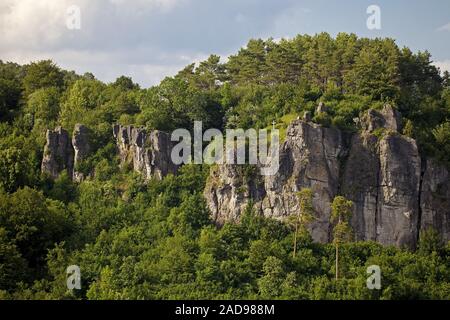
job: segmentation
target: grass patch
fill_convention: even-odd
[[[286,138],[286,134],[288,126],[295,120],[296,120],[299,115],[298,113],[290,113],[283,116],[277,120],[275,125],[275,129],[278,129],[280,134],[280,144],[284,142]],[[272,124],[270,124],[264,129],[270,130],[273,128]],[[270,133],[268,137],[270,141],[270,137],[271,139]]]

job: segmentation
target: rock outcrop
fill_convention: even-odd
[[[420,225],[420,230],[423,231],[431,227],[439,233],[444,241],[450,241],[450,175],[447,169],[432,160],[428,160],[426,163],[426,168],[424,172],[422,181],[420,199],[421,218]]]
[[[142,174],[147,179],[153,178],[160,179],[171,173],[174,174],[177,172],[179,166],[174,164],[171,159],[171,153],[173,145],[169,134],[158,130],[148,131],[144,128],[129,126],[114,125],[113,130],[113,134],[116,139],[121,161],[121,165],[131,164],[134,170]]]
[[[421,160],[416,143],[413,139],[401,135],[397,132],[401,127],[401,118],[398,112],[390,106],[386,105],[382,111],[369,110],[362,118],[363,132],[353,136],[348,158],[346,162],[342,186],[342,193],[354,202],[354,212],[352,222],[357,240],[373,240],[385,244],[414,247],[418,236],[418,222],[420,218],[419,198],[421,173]],[[379,128],[378,136],[373,135]]]
[[[54,179],[58,178],[61,172],[66,171],[69,176],[72,177],[73,168],[74,152],[68,132],[61,127],[58,127],[53,130],[47,130],[46,135],[46,144],[44,148],[44,153],[41,165],[41,171]]]
[[[143,128],[136,128],[132,126],[127,126],[113,125],[113,134],[116,139],[119,153],[121,161],[121,165],[131,164],[134,170],[140,173],[147,179],[153,178],[160,179],[171,173],[175,174],[179,166],[174,164],[171,159],[171,153],[173,145],[169,134],[156,130],[152,131],[148,131]],[[44,155],[41,166],[42,172],[55,179],[65,170],[74,181],[80,182],[93,173],[84,173],[79,170],[79,166],[90,155],[93,150],[91,132],[87,127],[81,124],[76,124],[71,139],[67,131],[60,127],[47,131],[47,140],[44,150]]]
[[[414,247],[417,240],[417,225],[419,217],[419,208],[418,203],[421,172],[421,162],[416,143],[413,139],[396,134],[383,137],[379,143],[380,169],[377,227],[377,236],[376,241],[388,245],[393,244],[399,246],[405,246]]]
[[[379,128],[391,130],[396,132],[400,131],[402,124],[401,114],[395,109],[389,105],[385,105],[381,111],[372,109],[368,110],[366,114],[362,118],[363,129],[368,132],[372,132]]]
[[[296,193],[305,187],[311,188],[314,194],[313,203],[318,218],[311,224],[311,234],[316,241],[327,242],[330,238],[330,230],[329,219],[331,202],[338,191],[338,184],[340,172],[340,158],[345,150],[342,134],[339,130],[323,127],[313,123],[296,120],[288,127],[286,140],[281,147],[280,158],[280,168],[277,174],[272,176],[260,176],[259,170],[253,170],[249,176],[243,178],[242,171],[237,165],[220,165],[215,167],[205,190],[205,195],[214,218],[219,224],[227,220],[237,220],[245,207],[250,203],[258,213],[275,218],[282,218],[295,213],[298,209],[298,203]]]
[[[450,172],[436,161],[420,157],[416,141],[399,133],[402,123],[400,114],[390,106],[385,106],[381,111],[369,110],[356,121],[363,128],[359,133],[350,134],[334,128],[328,128],[311,122],[311,116],[299,118],[291,123],[286,132],[286,139],[280,147],[279,169],[276,175],[261,175],[260,165],[232,165],[224,164],[212,166],[204,194],[214,219],[219,226],[227,221],[238,221],[245,210],[249,208],[264,216],[283,219],[298,212],[297,192],[304,188],[312,188],[315,219],[309,227],[313,240],[320,242],[331,241],[330,206],[334,197],[339,193],[354,202],[352,224],[356,240],[372,240],[388,245],[416,247],[419,234],[430,227],[438,231],[444,241],[450,241]],[[171,152],[174,145],[169,134],[157,130],[149,131],[140,127],[114,125],[113,130],[122,166],[129,165],[147,179],[161,179],[169,174],[175,174],[179,167],[171,161]],[[41,166],[42,172],[55,179],[64,171],[78,183],[87,177],[77,169],[92,151],[91,132],[86,126],[76,124],[71,140],[67,131],[60,127],[47,131],[47,141]]]
[[[228,220],[238,220],[244,209],[250,204],[257,213],[280,219],[296,213],[298,209],[297,192],[305,187],[311,188],[313,192],[313,203],[316,219],[309,227],[314,241],[325,242],[330,241],[332,226],[329,222],[331,202],[336,195],[342,194],[354,202],[352,225],[357,240],[372,240],[387,245],[405,246],[415,248],[420,230],[432,225],[448,240],[450,229],[450,216],[449,212],[450,186],[449,173],[432,162],[427,163],[425,174],[422,169],[423,165],[415,140],[402,135],[398,132],[401,128],[401,118],[398,112],[390,106],[385,106],[381,111],[369,110],[361,118],[362,131],[350,136],[337,129],[323,127],[308,121],[296,120],[288,127],[286,139],[280,149],[280,168],[277,174],[272,176],[260,176],[258,170],[253,170],[253,177],[245,177],[238,165],[218,165],[213,169],[205,191],[205,197],[216,221],[220,224]]]
[[[376,240],[377,236],[377,215],[379,194],[380,176],[380,159],[377,150],[377,145],[378,141],[377,137],[369,133],[361,135],[353,135],[348,157],[344,168],[341,191],[344,196],[354,202],[354,212],[352,216],[352,221],[353,229],[356,239]]]
[[[287,136],[280,155],[280,169],[277,175],[265,177],[266,198],[262,200],[262,211],[265,216],[282,217],[297,213],[298,207],[297,192],[306,187],[311,188],[314,195],[313,200],[313,206],[316,212],[316,219],[311,225],[311,233],[314,240],[322,242],[329,241],[330,236],[329,231],[330,205],[334,197],[338,193],[340,170],[340,160],[345,154],[345,139],[340,131],[332,128],[326,128],[310,122],[294,121],[287,130]]]
[[[346,163],[342,185],[342,194],[354,202],[354,211],[352,223],[357,240],[373,240],[385,244],[393,244],[399,246],[414,246],[417,239],[417,227],[420,211],[418,203],[421,172],[421,161],[416,144],[414,140],[395,133],[388,133],[382,137],[378,138],[368,133],[364,135],[354,135]]]
[[[54,179],[58,178],[63,171],[66,171],[69,177],[71,177],[74,181],[81,182],[85,177],[83,173],[77,171],[77,166],[88,156],[91,151],[90,132],[88,128],[80,124],[76,124],[71,139],[67,131],[61,127],[57,127],[55,130],[47,130],[46,137],[46,144],[44,148],[44,154],[41,165],[41,171]]]
[[[91,151],[91,143],[90,130],[85,126],[80,124],[76,124],[73,132],[72,139],[72,144],[74,151],[74,162],[73,181],[80,182],[85,179],[85,174],[77,170],[78,166],[88,157]]]
[[[213,219],[220,225],[228,221],[238,221],[242,212],[246,209],[248,205],[259,204],[266,194],[263,180],[260,175],[256,173],[257,167],[248,165],[216,165],[211,168],[210,177],[206,186],[204,194],[209,205]]]

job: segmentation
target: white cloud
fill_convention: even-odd
[[[166,76],[174,74],[191,61],[205,56],[199,53],[181,52],[175,49],[167,53],[155,43],[144,43],[135,37],[144,35],[142,21],[146,21],[152,15],[164,15],[189,0],[136,0],[132,1],[118,0],[0,0],[0,60],[13,61],[23,64],[42,59],[51,59],[63,68],[75,71],[79,73],[92,72],[101,80],[110,81],[123,74],[128,75],[145,86],[149,86],[157,83]],[[66,27],[67,9],[73,5],[79,6],[81,13],[81,30],[70,30]],[[142,40],[149,40],[145,36]]]
[[[437,61],[433,63],[436,67],[440,68],[441,72],[448,71],[450,72],[450,59],[446,60],[440,61]]]
[[[136,0],[132,1],[118,0],[98,0],[94,1],[84,0],[1,0],[0,11],[0,48],[28,48],[33,49],[53,47],[73,47],[91,44],[98,41],[103,42],[113,39],[117,41],[117,31],[124,32],[124,25],[132,26],[136,23],[153,15],[166,13],[189,0]],[[67,9],[74,5],[80,7],[82,26],[81,30],[70,30],[66,27]],[[135,28],[131,27],[129,36],[140,29],[138,24]],[[122,30],[114,30],[120,28]],[[124,36],[123,32],[120,36]]]
[[[106,82],[111,82],[121,75],[131,76],[135,82],[139,83],[144,87],[149,87],[158,83],[167,76],[173,76],[188,64],[205,60],[208,55],[199,53],[169,53],[160,51],[156,48],[126,48],[114,51],[90,50],[76,50],[66,49],[55,51],[33,51],[25,50],[9,51],[2,54],[2,58],[6,61],[12,61],[23,64],[38,60],[51,59],[56,62],[59,66],[67,70],[74,70],[80,74],[87,72],[92,72],[98,78]],[[142,57],[152,57],[152,59],[146,59]]]
[[[251,38],[272,36],[274,30],[273,17],[293,6],[298,7],[294,0],[285,0],[288,4],[280,5],[278,1],[240,0],[215,1],[207,0],[35,0],[0,0],[0,59],[24,64],[38,59],[51,59],[64,68],[73,69],[80,73],[90,71],[103,81],[111,81],[122,74],[130,75],[144,86],[156,83],[167,75],[171,75],[188,64],[202,60],[212,53],[224,56],[224,53],[234,52]],[[81,15],[81,30],[69,30],[66,25],[67,9],[73,5],[79,6]],[[275,36],[283,36],[288,34],[283,29],[281,35],[276,32]]]
[[[447,24],[442,26],[437,29],[437,31],[450,31],[450,23]]]
[[[26,0],[13,1],[15,0],[2,0],[3,2],[0,8],[0,37],[2,40],[0,45],[2,48],[14,46],[18,47],[29,46],[38,46],[42,44],[50,45],[59,39],[64,31],[65,25],[65,10],[70,5],[68,1],[64,0],[60,1]]]
[[[130,9],[133,11],[139,12],[143,10],[158,10],[169,11],[174,8],[178,5],[182,3],[186,2],[186,0],[132,0],[134,1],[126,0],[109,0],[111,3],[120,7],[120,10],[125,10]]]

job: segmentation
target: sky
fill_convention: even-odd
[[[217,54],[226,59],[230,54],[234,54],[252,38],[289,38],[299,34],[313,34],[324,31],[334,36],[339,32],[352,32],[362,37],[393,37],[401,47],[408,46],[414,51],[427,50],[431,53],[435,64],[443,70],[450,70],[450,0],[326,0],[123,0],[0,0],[0,60],[23,64],[42,59],[51,59],[64,69],[73,70],[80,74],[91,72],[100,80],[110,82],[122,75],[130,76],[144,88],[157,84],[166,76],[171,76],[188,64],[204,60],[211,54]],[[370,30],[367,26],[367,20],[371,14],[366,11],[370,5],[377,5],[380,9],[381,29]]]

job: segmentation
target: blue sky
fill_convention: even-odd
[[[234,53],[251,38],[272,38],[291,37],[301,33],[313,34],[324,30],[335,36],[338,32],[352,32],[365,37],[394,37],[400,46],[407,46],[414,50],[430,50],[436,64],[443,69],[450,70],[450,0],[411,1],[401,0],[368,1],[364,0],[258,0],[76,0],[0,0],[0,60],[24,63],[40,59],[51,58],[62,67],[82,73],[89,71],[94,73],[100,80],[111,81],[122,74],[130,76],[144,87],[156,84],[165,76],[172,75],[189,63],[202,60],[212,53],[225,57]],[[381,30],[370,30],[365,26],[368,15],[365,11],[369,5],[378,5],[381,10]],[[66,25],[67,8],[74,4],[80,8],[81,28],[77,30],[69,30]]]

